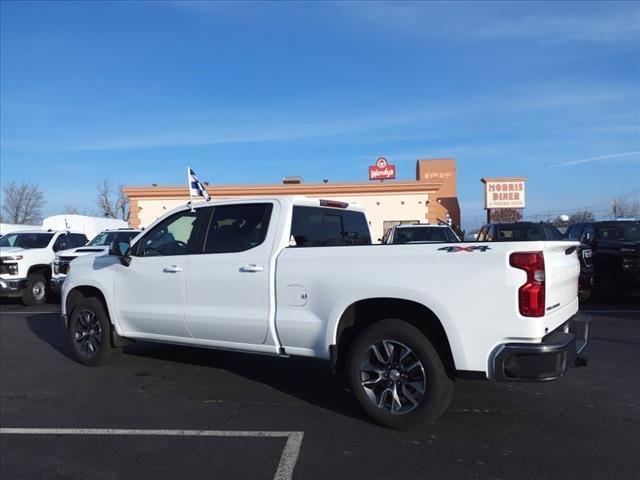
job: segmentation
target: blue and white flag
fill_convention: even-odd
[[[210,196],[207,191],[205,187],[198,179],[194,171],[188,166],[188,177],[190,196],[192,202],[194,197],[203,197],[206,201],[210,201]]]

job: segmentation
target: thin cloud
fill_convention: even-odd
[[[548,168],[557,168],[570,166],[587,163],[603,160],[609,159],[629,156],[636,155],[640,155],[640,150],[635,151],[627,152],[624,153],[612,154],[602,156],[594,157],[572,161],[562,163],[549,166]]]
[[[637,41],[640,35],[640,8],[635,4],[612,3],[606,10],[597,8],[570,15],[551,7],[541,14],[527,15],[532,10],[526,5],[514,4],[507,6],[500,2],[485,2],[480,6],[471,2],[456,2],[445,4],[433,2],[406,2],[402,3],[380,2],[346,2],[343,8],[358,20],[404,35],[411,35],[418,38],[451,37],[467,39],[516,39],[529,40],[551,45],[573,42],[608,43]]]
[[[528,16],[506,20],[501,20],[480,31],[481,36],[497,38],[522,39],[536,39],[546,43],[555,44],[566,41],[607,42],[632,40],[636,42],[640,34],[640,17],[638,8],[628,11],[620,11],[607,15],[557,16],[542,17],[538,16]]]
[[[476,119],[490,115],[519,115],[518,126],[525,126],[523,113],[547,111],[542,124],[548,126],[557,115],[550,115],[554,111],[576,111],[584,121],[583,109],[595,106],[637,101],[637,91],[630,88],[569,88],[565,85],[552,84],[531,89],[519,89],[496,96],[478,96],[455,100],[426,102],[406,108],[399,106],[388,108],[384,116],[367,108],[349,111],[337,109],[321,117],[308,118],[305,112],[295,111],[286,116],[257,112],[249,121],[246,115],[228,116],[225,125],[218,124],[200,125],[195,123],[171,130],[160,128],[156,131],[139,131],[137,125],[121,126],[121,130],[91,138],[86,134],[80,142],[69,139],[20,139],[0,134],[1,149],[68,152],[205,146],[210,145],[293,141],[370,134],[374,131],[378,139],[434,141],[452,131],[463,121],[470,122],[477,131]],[[104,130],[113,131],[113,126],[106,123]],[[560,127],[556,121],[554,128],[557,133]],[[430,138],[425,136],[426,130],[431,133]],[[590,127],[602,127],[599,123]],[[138,125],[145,121],[136,121]]]

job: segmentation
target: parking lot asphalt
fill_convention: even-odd
[[[559,381],[541,384],[511,384],[458,380],[452,405],[436,423],[408,433],[390,430],[371,424],[362,413],[341,377],[332,376],[326,363],[307,359],[285,359],[139,342],[130,346],[107,367],[87,368],[72,360],[57,304],[29,307],[6,301],[0,308],[0,427],[37,430],[0,434],[0,477],[5,478],[124,479],[239,478],[352,479],[433,479],[465,478],[482,479],[568,479],[640,478],[640,306],[632,300],[623,305],[589,304],[583,309],[592,313],[588,368],[573,369]]]

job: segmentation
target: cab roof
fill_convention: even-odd
[[[354,211],[365,212],[364,206],[354,203],[345,202],[341,200],[328,198],[314,198],[303,196],[271,196],[269,197],[246,197],[230,199],[204,201],[192,204],[194,209],[201,208],[208,206],[223,205],[243,203],[249,203],[275,201],[286,207],[301,206],[315,207],[332,208]],[[175,210],[189,207],[186,205]]]
[[[447,225],[437,224],[400,224],[402,225],[397,225],[396,228],[449,228],[451,227]]]

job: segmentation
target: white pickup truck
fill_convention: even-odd
[[[483,244],[471,243],[440,243],[372,246],[367,220],[361,208],[341,202],[293,197],[278,197],[209,202],[172,211],[153,224],[131,244],[115,243],[107,256],[77,258],[72,264],[62,292],[62,312],[73,354],[85,365],[102,365],[129,340],[143,340],[282,356],[307,356],[330,360],[335,372],[346,370],[354,394],[366,412],[380,424],[404,429],[436,418],[447,409],[456,377],[482,378],[497,381],[542,381],[560,378],[586,345],[588,320],[578,314],[577,286],[579,269],[575,243],[563,241]]]
[[[51,263],[55,256],[56,252],[73,247],[79,247],[87,242],[86,236],[81,233],[72,233],[65,231],[29,231],[9,232],[0,239],[0,297],[20,297],[25,305],[37,305],[45,302],[49,288],[51,276]]]

